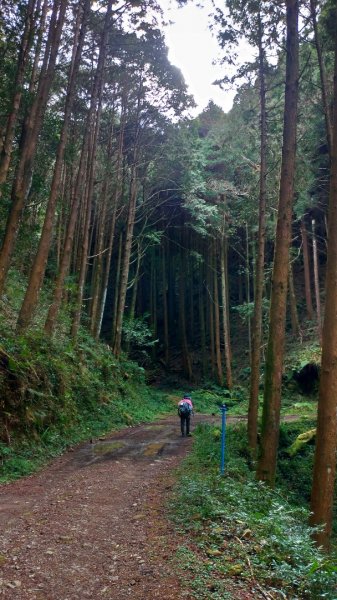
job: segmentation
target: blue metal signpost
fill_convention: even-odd
[[[222,414],[222,424],[221,445],[221,472],[222,476],[224,474],[225,464],[225,445],[226,425],[226,412],[227,408],[225,404],[223,404],[220,409]]]

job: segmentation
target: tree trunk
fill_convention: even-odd
[[[100,334],[102,324],[106,301],[110,270],[112,253],[115,236],[115,231],[117,210],[121,195],[122,160],[123,156],[124,132],[125,123],[124,119],[125,115],[125,110],[122,108],[121,122],[117,154],[116,171],[116,177],[112,205],[112,213],[110,223],[110,232],[108,244],[108,252],[106,262],[101,296],[97,312],[97,317],[92,316],[94,321],[93,328],[94,337],[97,339]]]
[[[115,337],[113,347],[113,354],[118,357],[121,351],[122,333],[122,328],[126,297],[128,281],[132,244],[136,210],[136,204],[138,185],[136,173],[136,160],[132,167],[130,187],[130,194],[128,216],[126,230],[124,254],[122,264],[120,285],[116,320]]]
[[[63,161],[67,140],[71,114],[75,93],[75,88],[81,57],[82,50],[86,29],[87,18],[90,6],[90,0],[86,0],[84,10],[78,10],[74,34],[74,42],[64,112],[64,117],[59,144],[57,150],[53,176],[50,193],[43,226],[37,252],[31,270],[28,285],[20,311],[17,324],[17,330],[21,332],[25,330],[30,324],[38,303],[39,294],[43,281],[52,238],[56,205],[60,187]]]
[[[115,288],[114,301],[113,311],[112,328],[112,346],[113,346],[116,333],[116,328],[117,316],[119,293],[120,288],[121,268],[122,261],[123,239],[123,232],[121,231],[119,236],[118,255],[116,270]]]
[[[225,205],[225,199],[224,202],[223,227],[220,256],[221,276],[222,302],[223,330],[226,376],[226,384],[228,389],[233,388],[233,382],[231,362],[231,351],[230,334],[229,317],[228,294],[228,287],[227,283],[228,279],[227,275],[228,271],[227,242]]]
[[[192,380],[192,369],[191,360],[188,347],[187,341],[186,330],[186,318],[185,295],[186,267],[186,260],[183,248],[182,247],[180,254],[180,262],[179,285],[179,316],[181,345],[184,370],[186,376],[188,380]]]
[[[153,267],[152,280],[152,327],[154,339],[157,339],[158,325],[158,321],[157,298],[157,277],[156,260],[155,262],[156,255],[155,248],[152,253],[152,263]],[[155,362],[156,359],[156,345],[154,344],[152,348],[152,357]]]
[[[289,266],[289,297],[290,311],[291,319],[291,323],[293,335],[298,339],[300,335],[300,327],[298,315],[297,304],[295,290],[294,286],[293,271],[292,264],[290,261]]]
[[[317,244],[315,228],[315,221],[316,220],[312,219],[312,234],[313,254],[314,276],[315,299],[316,301],[316,310],[318,333],[318,337],[321,345],[322,343],[322,331],[321,308],[320,296],[319,273],[318,261]]]
[[[39,67],[41,63],[41,53],[43,41],[44,32],[46,27],[47,15],[49,7],[49,0],[44,0],[42,7],[40,21],[37,36],[35,48],[34,57],[30,79],[28,92],[30,97],[34,94],[36,90],[38,82],[38,73]],[[38,4],[37,10],[37,14],[38,14],[40,7]]]
[[[25,17],[24,30],[22,35],[19,53],[13,96],[11,104],[11,110],[7,120],[6,128],[4,138],[1,149],[0,160],[0,188],[6,180],[10,163],[16,123],[21,101],[23,89],[24,77],[28,60],[32,39],[32,32],[34,25],[34,15],[36,0],[29,0]],[[0,195],[1,197],[1,188]]]
[[[208,300],[207,305],[208,313],[209,329],[210,347],[211,367],[211,372],[214,377],[216,368],[215,347],[214,325],[213,292],[213,285],[212,268],[213,260],[212,245],[210,244],[208,256],[207,274],[207,278],[208,286],[207,284],[208,292],[207,296]]]
[[[105,62],[107,41],[111,17],[113,0],[109,0],[105,17],[103,30],[101,38],[96,72],[95,76],[86,129],[78,172],[75,193],[68,224],[64,250],[59,272],[55,284],[52,302],[49,309],[45,325],[45,331],[50,335],[53,333],[61,304],[64,282],[69,270],[70,262],[76,223],[78,216],[78,211],[80,200],[80,193],[84,171],[85,163],[89,155],[90,141],[90,137],[94,129],[93,122],[94,124],[99,98],[102,92],[103,84],[103,75]]]
[[[223,384],[223,373],[222,366],[221,345],[220,341],[221,337],[220,332],[220,313],[219,304],[218,281],[217,260],[216,243],[215,241],[213,247],[214,248],[213,261],[213,275],[214,281],[213,285],[214,293],[214,318],[215,340],[215,353],[216,357],[217,377],[218,383],[222,388]]]
[[[246,234],[246,263],[245,267],[246,275],[246,296],[247,308],[251,301],[250,282],[250,261],[249,240],[249,236],[248,223],[246,222],[245,226]],[[248,330],[248,342],[249,362],[251,365],[251,318],[249,313],[247,318]]]
[[[257,442],[257,434],[259,399],[260,368],[261,356],[262,332],[262,310],[264,282],[265,240],[266,218],[266,198],[267,194],[266,189],[267,167],[266,153],[267,151],[267,126],[266,103],[265,68],[265,54],[263,46],[261,17],[259,13],[259,74],[260,96],[260,168],[259,191],[259,220],[258,229],[257,252],[255,271],[254,310],[252,324],[252,342],[251,361],[250,392],[247,429],[248,437],[248,444],[254,458],[256,458]]]
[[[337,110],[334,110],[333,131],[333,138],[328,219],[328,246],[326,276],[326,295],[322,345],[322,357],[320,381],[316,442],[311,503],[312,516],[311,521],[312,525],[321,526],[323,530],[315,533],[315,538],[318,545],[322,545],[325,549],[329,549],[329,538],[331,534],[332,523],[337,443],[337,305],[336,301],[337,295]],[[334,89],[334,106],[337,106],[337,40],[335,36],[335,66]]]
[[[96,157],[98,137],[100,127],[101,107],[101,96],[99,99],[99,105],[97,113],[97,119],[95,125],[91,151],[89,157],[89,164],[88,189],[86,195],[86,206],[85,219],[82,242],[80,267],[79,271],[77,289],[77,295],[75,303],[75,307],[71,329],[71,335],[73,340],[76,340],[81,319],[84,287],[86,279],[88,263],[89,243],[90,224],[92,212],[92,201],[94,181],[94,176],[96,164]]]
[[[105,255],[107,250],[105,246],[107,242],[106,236],[108,201],[108,185],[110,177],[110,167],[112,152],[112,139],[113,127],[111,122],[110,129],[108,147],[107,151],[105,171],[101,188],[99,206],[97,202],[97,208],[94,223],[96,225],[91,228],[96,231],[95,240],[95,246],[93,260],[91,283],[90,318],[90,329],[92,334],[97,326],[97,313],[101,294],[103,267]],[[92,244],[88,245],[91,249]]]
[[[316,0],[310,0],[310,9],[314,32],[314,38],[318,61],[321,84],[322,102],[325,121],[327,138],[329,156],[331,159],[332,139],[332,117],[329,105],[327,79],[321,45],[318,32],[317,13],[317,4]]]
[[[309,257],[308,246],[307,233],[305,223],[303,219],[301,221],[301,230],[303,253],[304,279],[305,285],[305,294],[307,314],[308,319],[312,321],[314,317],[311,292],[310,273]]]
[[[167,291],[167,287],[166,260],[166,255],[165,238],[162,244],[162,283],[163,305],[163,315],[164,337],[164,356],[165,366],[168,367],[169,363],[169,331],[168,312]]]
[[[12,202],[6,225],[5,233],[0,254],[0,296],[3,291],[8,270],[26,198],[28,194],[30,185],[34,158],[36,153],[38,138],[41,128],[48,98],[55,71],[55,67],[68,0],[54,0],[52,16],[50,22],[49,33],[46,45],[44,59],[39,80],[39,85],[35,98],[25,121],[21,143],[21,154],[17,167],[13,184],[11,198]]]
[[[199,316],[200,338],[201,342],[202,364],[202,374],[204,378],[206,375],[207,368],[206,345],[206,335],[205,318],[204,299],[204,295],[203,291],[204,287],[203,274],[203,266],[201,266],[199,270]]]
[[[257,477],[270,485],[274,485],[275,477],[279,432],[282,375],[284,347],[288,272],[289,260],[289,250],[291,239],[292,213],[295,168],[299,65],[298,56],[298,0],[287,0],[287,44],[285,100],[282,157],[278,213],[274,259],[269,327],[269,335],[266,359],[264,401],[262,423],[261,452],[258,464]]]

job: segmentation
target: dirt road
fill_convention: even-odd
[[[131,597],[136,600],[165,600],[190,599],[189,593],[180,588],[171,559],[181,540],[163,514],[162,508],[173,484],[172,472],[190,447],[191,438],[180,438],[178,417],[171,417],[149,425],[144,425],[119,431],[104,439],[85,444],[57,459],[37,474],[0,487],[0,597],[9,600],[79,600],[90,599],[122,600]],[[195,415],[195,424],[211,418]]]

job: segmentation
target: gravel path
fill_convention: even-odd
[[[173,484],[172,473],[190,447],[191,439],[179,437],[179,422],[175,416],[152,424],[126,429],[91,444],[85,444],[57,459],[37,474],[0,487],[0,597],[9,600],[79,600],[90,599],[122,600],[131,597],[136,600],[175,600],[183,598],[187,600],[192,597],[181,588],[170,559],[182,541],[164,516],[162,509]],[[197,415],[194,421],[201,421],[207,418]]]

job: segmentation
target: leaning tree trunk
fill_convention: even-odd
[[[56,204],[60,187],[63,161],[67,140],[71,114],[75,95],[75,88],[81,57],[86,28],[87,17],[90,5],[90,0],[86,0],[85,9],[78,11],[74,34],[73,50],[67,91],[65,103],[64,116],[59,145],[57,149],[56,157],[53,176],[45,217],[37,252],[30,273],[28,285],[22,305],[19,314],[17,326],[17,330],[21,332],[25,330],[30,324],[38,303],[39,294],[43,281],[51,243],[53,232]]]
[[[260,368],[261,356],[262,332],[262,309],[264,282],[264,266],[265,256],[266,202],[267,191],[266,190],[267,162],[266,158],[267,148],[267,126],[266,103],[265,66],[265,54],[263,46],[261,17],[259,13],[259,75],[260,97],[260,169],[259,192],[259,220],[258,229],[257,252],[255,271],[254,310],[252,325],[252,342],[251,361],[250,392],[247,429],[248,437],[248,444],[253,456],[256,457],[257,443],[257,431],[259,399]]]
[[[335,475],[336,469],[337,435],[337,290],[337,110],[334,110],[333,131],[333,138],[328,219],[328,246],[326,276],[326,292],[325,311],[322,342],[322,357],[320,381],[315,455],[311,504],[312,517],[310,522],[316,526],[320,526],[321,530],[315,533],[316,542],[328,550],[332,526]],[[337,107],[337,40],[335,36],[335,67],[334,90],[334,107]]]
[[[24,78],[32,40],[32,32],[34,24],[34,15],[36,0],[29,0],[26,11],[25,23],[20,46],[17,68],[14,86],[14,91],[11,103],[10,113],[7,120],[5,133],[0,155],[0,187],[6,180],[10,163],[16,123],[22,97]]]
[[[11,206],[6,225],[5,233],[0,254],[0,296],[3,291],[17,235],[26,198],[28,194],[39,135],[41,128],[49,94],[54,76],[56,63],[68,0],[54,0],[53,11],[51,17],[48,37],[46,45],[43,64],[41,70],[38,89],[35,98],[25,121],[21,141],[21,152],[14,179],[11,195]]]
[[[284,346],[288,272],[291,235],[293,196],[295,168],[299,65],[298,18],[298,0],[287,0],[287,44],[285,100],[284,117],[282,158],[277,226],[275,246],[269,326],[269,335],[266,359],[264,401],[262,422],[261,451],[258,464],[257,477],[274,486],[279,435],[281,392]]]

